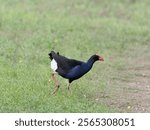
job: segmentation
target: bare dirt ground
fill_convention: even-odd
[[[118,69],[117,69],[114,75],[112,75],[113,79],[111,79],[108,83],[108,87],[106,91],[105,90],[104,95],[101,99],[101,101],[108,105],[110,107],[118,108],[118,112],[136,112],[138,113],[142,112],[143,113],[150,112],[150,45],[147,45],[143,47],[138,47],[132,48],[124,54],[122,55],[125,59],[127,63],[125,64],[127,64],[124,68]]]

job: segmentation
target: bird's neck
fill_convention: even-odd
[[[92,57],[89,57],[91,58],[87,61],[86,65],[87,64],[91,69],[96,60]]]

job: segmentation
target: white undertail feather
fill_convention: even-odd
[[[54,59],[52,59],[51,64],[51,69],[55,72],[57,69],[58,68],[57,63]]]

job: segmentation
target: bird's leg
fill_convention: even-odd
[[[57,86],[59,85],[58,82],[58,81],[55,76],[55,73],[52,73],[52,79],[54,82],[56,87]]]
[[[67,94],[71,95],[70,84],[72,83],[68,83],[68,84],[67,88],[69,93]]]
[[[55,73],[52,73],[52,79],[55,83],[55,89],[53,93],[51,94],[55,94],[58,90],[59,88],[59,84],[58,81],[55,76]]]
[[[70,83],[68,83],[67,89],[70,91]]]
[[[53,95],[58,91],[59,87],[59,85],[55,87],[55,89],[52,94]]]

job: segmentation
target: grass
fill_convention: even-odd
[[[39,0],[33,1],[35,0],[0,0],[0,79],[0,112],[116,112],[118,108],[112,108],[103,103],[99,102],[97,98],[102,95],[109,86],[108,81],[113,79],[114,71],[124,68],[126,65],[126,61],[123,57],[124,52],[135,46],[139,47],[148,46],[150,39],[150,25],[148,17],[150,16],[149,4],[150,4],[149,0],[117,0],[113,1],[107,0],[104,1],[100,0],[92,0],[94,1],[86,0],[81,1],[79,0],[74,1],[60,0],[47,0],[43,1]],[[104,57],[105,61],[104,63],[96,63],[92,71],[82,78],[74,82],[71,87],[72,91],[72,95],[68,95],[66,88],[66,81],[60,77],[59,78],[61,85],[59,92],[54,97],[48,94],[53,91],[53,82],[49,82],[50,75],[51,71],[49,66],[50,62],[48,58],[48,53],[52,50],[60,51],[60,54],[73,58],[82,60],[86,60],[93,54],[97,52]]]

